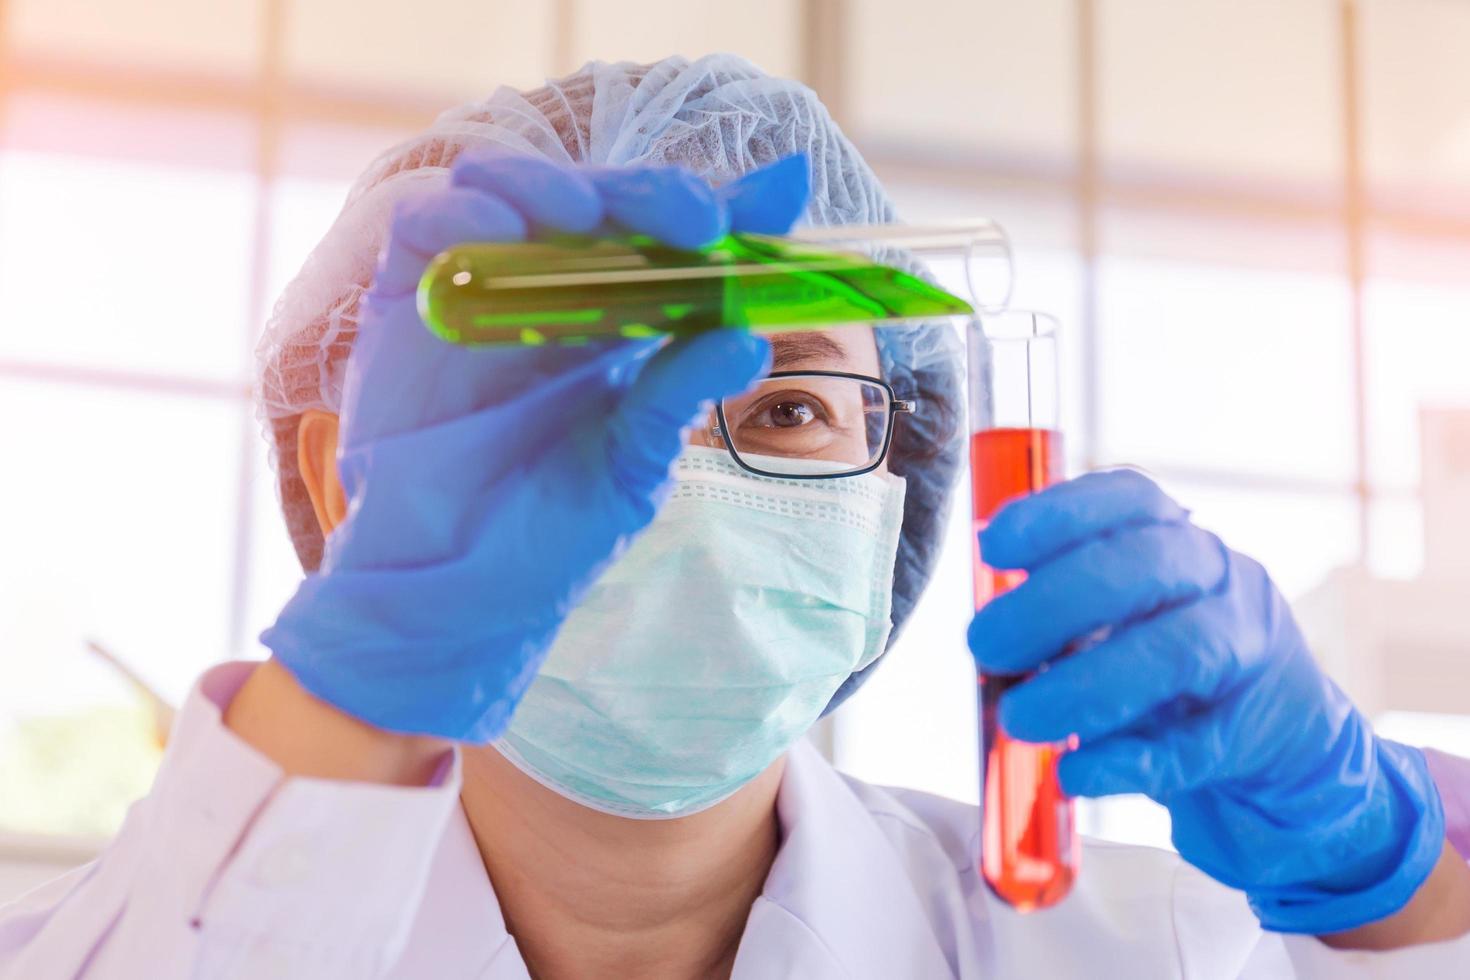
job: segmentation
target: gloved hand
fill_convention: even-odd
[[[1028,579],[979,610],[971,624],[969,644],[982,671],[1013,675],[1048,666],[1001,697],[999,722],[1010,735],[1026,741],[1053,742],[1075,733],[1081,744],[1058,763],[1062,788],[1079,797],[1142,792],[1170,809],[1175,844],[1183,857],[1221,882],[1243,891],[1266,929],[1322,934],[1373,922],[1403,907],[1432,870],[1444,844],[1444,822],[1439,798],[1419,751],[1375,737],[1368,722],[1316,665],[1284,600],[1261,566],[1190,523],[1188,513],[1138,472],[1119,470],[1088,475],[1008,504],[980,535],[981,553],[992,567],[1025,570]],[[1084,643],[1079,652],[1058,657],[1074,640]]]
[[[769,344],[743,331],[719,330],[674,343],[621,341],[575,348],[465,349],[432,337],[416,313],[415,288],[431,256],[462,241],[518,241],[542,231],[643,233],[682,248],[706,244],[730,228],[783,234],[803,210],[808,192],[806,159],[790,157],[718,191],[679,168],[614,169],[561,166],[530,156],[467,154],[456,161],[448,184],[400,203],[364,306],[344,385],[338,462],[348,515],[328,538],[321,569],[305,581],[261,640],[309,692],[353,715],[385,729],[481,743],[500,736],[566,615],[600,573],[650,521],[669,490],[671,465],[683,447],[683,429],[704,412],[707,401],[742,391],[768,368]]]

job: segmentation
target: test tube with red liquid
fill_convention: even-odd
[[[1024,572],[995,570],[985,564],[977,535],[1005,503],[1064,479],[1064,455],[1059,423],[1056,320],[1041,313],[1012,311],[972,321],[968,329],[974,598],[976,608],[1024,581]],[[1036,744],[1012,740],[997,724],[1000,695],[1027,677],[982,674],[978,676],[981,732],[982,823],[981,872],[992,892],[1021,912],[1050,907],[1069,893],[1079,865],[1079,843],[1074,831],[1074,806],[1059,786],[1056,765],[1068,743]]]

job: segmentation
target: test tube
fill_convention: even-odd
[[[938,226],[870,225],[801,229],[785,237],[735,232],[700,250],[673,249],[645,237],[603,238],[568,236],[518,243],[461,243],[439,254],[429,263],[418,289],[418,307],[425,325],[443,340],[469,346],[579,344],[605,337],[654,337],[664,334],[685,335],[720,326],[740,326],[761,332],[828,328],[849,324],[923,322],[1003,307],[1009,298],[1012,256],[1006,235],[992,221],[977,219]],[[942,288],[929,279],[925,263],[959,264],[964,296]]]
[[[977,536],[1004,503],[1063,480],[1064,456],[1059,422],[1057,324],[1051,316],[1027,311],[1013,311],[971,320],[968,332],[974,594],[975,609],[1025,580],[1024,572],[997,570],[985,564]],[[997,707],[1001,695],[1027,676],[978,675],[982,801],[981,872],[992,892],[1023,913],[1051,906],[1068,894],[1078,869],[1079,845],[1074,830],[1074,806],[1061,790],[1056,773],[1057,760],[1070,744],[1032,744],[1012,739],[999,727]]]

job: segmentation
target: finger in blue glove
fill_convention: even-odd
[[[589,168],[586,172],[600,195],[607,219],[625,231],[648,235],[675,248],[695,249],[713,242],[731,230],[729,214],[720,198],[708,183],[684,167],[668,166],[653,168]]]
[[[810,170],[807,156],[798,152],[749,173],[721,187],[718,192],[729,212],[732,227],[741,231],[772,235],[785,235],[803,214],[810,196]]]

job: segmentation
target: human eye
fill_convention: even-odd
[[[785,430],[824,425],[830,422],[831,414],[828,408],[819,397],[810,392],[790,389],[766,395],[751,405],[741,419],[741,425],[756,428]]]
[[[762,457],[829,461],[847,469],[867,463],[872,455],[865,390],[860,378],[834,374],[772,377],[760,383],[750,392],[724,400],[722,408],[728,445],[740,458]],[[769,470],[774,464],[769,458],[759,464]]]

